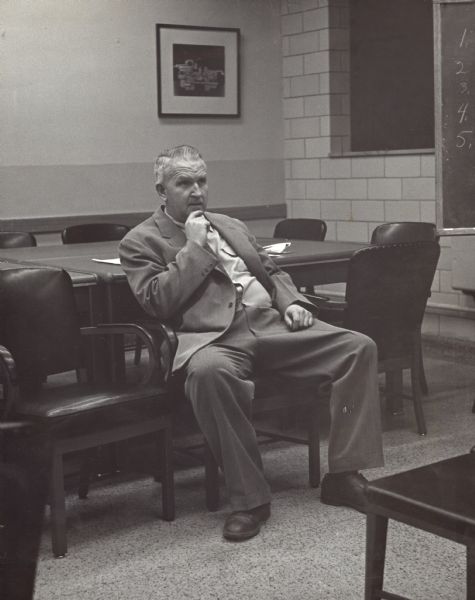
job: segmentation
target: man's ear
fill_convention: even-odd
[[[156,183],[156,190],[162,202],[166,203],[167,198],[165,189],[163,185],[163,184],[158,183],[157,185]]]

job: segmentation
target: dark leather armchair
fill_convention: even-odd
[[[320,457],[319,412],[321,404],[331,396],[331,383],[327,380],[322,382],[318,390],[313,387],[310,389],[305,381],[300,383],[277,375],[262,374],[254,379],[255,387],[255,394],[252,409],[252,419],[257,418],[255,422],[257,435],[264,440],[281,440],[308,445],[309,475],[309,483],[311,487],[318,487],[320,483]],[[183,377],[179,374],[172,374],[171,367],[177,346],[177,338],[174,330],[165,323],[154,323],[161,329],[164,342],[162,346],[162,366],[170,391],[170,396],[174,398],[174,408],[178,419],[190,419],[191,408],[184,397],[183,388]],[[203,439],[203,458],[205,469],[205,484],[206,504],[209,511],[217,511],[219,504],[219,467],[207,443]],[[307,428],[307,437],[292,435],[283,428],[268,426],[268,417],[270,412],[296,410],[305,412],[305,420]]]
[[[35,247],[37,244],[36,239],[34,235],[28,232],[4,232],[0,231],[0,249],[22,247]]]
[[[406,243],[418,241],[433,241],[438,239],[437,229],[435,223],[425,222],[388,222],[378,226],[373,230],[370,243],[376,245],[398,243]]]
[[[95,242],[121,240],[127,234],[130,229],[127,225],[108,223],[88,223],[70,226],[64,229],[61,234],[62,242],[66,244]]]
[[[371,244],[376,245],[399,243],[407,243],[419,241],[437,241],[439,238],[435,224],[430,222],[387,222],[378,226],[373,230],[371,238]],[[428,386],[423,363],[422,350],[422,339],[419,342],[421,348],[420,363],[421,372],[420,377],[421,389],[424,394],[428,394]],[[398,386],[401,387],[402,382],[398,380]]]
[[[366,334],[376,342],[378,349],[379,371],[389,374],[411,368],[412,395],[419,434],[426,434],[426,428],[421,400],[420,379],[420,331],[426,305],[440,252],[439,244],[435,241],[409,243],[367,247],[358,251],[350,259],[345,302],[332,301],[316,298],[315,302],[321,309],[318,317],[329,322],[340,321],[343,327]]]
[[[4,385],[3,400],[0,404],[3,428],[17,421],[26,421],[46,435],[52,454],[50,497],[53,553],[57,556],[65,555],[67,549],[65,503],[63,476],[63,456],[70,453],[145,435],[154,435],[158,441],[162,492],[162,517],[167,520],[174,520],[173,475],[170,456],[171,436],[171,421],[168,392],[159,381],[160,361],[157,337],[153,332],[137,325],[121,325],[111,324],[80,328],[71,280],[65,271],[49,268],[13,268],[0,271],[0,372]],[[68,374],[84,364],[90,356],[87,340],[95,340],[106,345],[113,335],[121,336],[130,333],[139,336],[148,349],[150,360],[142,381],[100,381],[94,365],[88,365],[89,380],[85,383],[78,383]]]
[[[327,228],[326,222],[320,219],[308,218],[288,218],[277,223],[275,227],[273,237],[278,238],[298,239],[307,240],[322,241],[325,239]]]

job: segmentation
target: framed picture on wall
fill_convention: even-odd
[[[158,102],[158,112],[160,117],[240,117],[239,48],[240,30],[235,28],[220,28],[156,24]]]

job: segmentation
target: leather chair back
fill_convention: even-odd
[[[35,384],[43,380],[47,375],[76,369],[79,365],[80,351],[80,329],[72,285],[69,275],[64,271],[59,269],[35,267],[0,270],[0,343],[9,349],[15,360],[19,381],[31,384]]]
[[[427,301],[440,253],[440,247],[437,241],[367,247],[356,252],[350,262],[346,294],[347,308],[345,314],[344,327],[366,334],[377,343],[379,360],[385,360],[392,357],[399,357],[403,354],[411,355],[414,342],[414,336],[419,333]]]
[[[325,221],[319,219],[305,218],[291,218],[280,221],[275,228],[273,237],[277,238],[300,239],[305,240],[322,241],[325,239],[327,228]]]
[[[71,226],[64,229],[61,234],[62,242],[65,244],[94,242],[121,240],[129,231],[130,227],[121,224],[105,223],[90,223]]]
[[[378,226],[372,231],[371,244],[376,245],[384,244],[405,243],[420,241],[432,241],[438,239],[436,227],[434,223],[426,222],[395,222],[391,223],[385,223]]]
[[[34,235],[28,232],[0,232],[0,249],[22,247],[35,247],[37,244],[36,239]]]

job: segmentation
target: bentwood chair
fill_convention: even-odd
[[[369,482],[366,492],[368,501],[367,518],[365,600],[393,599],[409,600],[405,597],[383,590],[388,521],[391,519],[465,545],[467,558],[466,591],[466,600],[473,600],[475,595],[475,455],[473,447],[470,453],[437,462]],[[430,560],[430,553],[426,551],[419,553],[421,560]]]
[[[170,456],[171,436],[171,420],[168,391],[159,382],[159,350],[154,333],[138,325],[110,324],[80,328],[72,284],[69,276],[64,270],[38,267],[34,268],[13,268],[0,271],[0,371],[4,385],[3,401],[0,406],[3,425],[20,420],[27,421],[45,435],[52,448],[50,495],[52,540],[54,556],[65,556],[67,549],[63,457],[67,454],[146,435],[151,436],[157,441],[162,487],[162,515],[165,520],[174,520],[173,475]],[[140,382],[129,377],[127,381],[98,381],[93,364],[86,369],[89,375],[88,382],[80,383],[74,379],[74,371],[86,362],[89,356],[87,341],[95,338],[105,343],[113,337],[130,333],[139,336],[149,351],[148,368]]]
[[[399,243],[407,243],[419,241],[434,241],[438,239],[437,229],[435,224],[430,222],[388,222],[378,226],[373,230],[371,238],[371,244],[376,245]],[[428,394],[428,386],[423,363],[422,350],[422,341],[420,337],[419,341],[420,347],[420,359],[421,371],[420,375],[421,389],[424,394]],[[393,382],[401,389],[402,383],[400,376],[397,381]]]
[[[277,223],[275,227],[273,236],[274,238],[297,239],[304,240],[323,241],[325,238],[327,230],[327,226],[325,220],[310,218],[288,218]],[[302,290],[306,293],[314,293],[313,289],[305,286]]]
[[[252,407],[252,415],[248,416],[253,419],[257,435],[265,441],[281,440],[308,445],[308,453],[309,485],[315,488],[320,485],[320,453],[319,420],[320,407],[331,395],[331,382],[323,379],[316,390],[314,381],[311,389],[306,382],[297,382],[293,379],[282,377],[278,375],[263,373],[254,379],[255,389]],[[177,337],[175,332],[168,324],[160,323],[163,338],[162,351],[162,367],[170,392],[170,396],[174,398],[174,408],[176,416],[179,420],[192,418],[189,404],[184,397],[183,379],[180,374],[172,374],[171,366],[177,346]],[[219,467],[207,443],[203,440],[203,458],[205,469],[205,491],[207,508],[211,511],[217,510],[219,505]],[[304,410],[307,429],[307,435],[302,437],[296,436],[268,425],[270,412]]]
[[[12,248],[21,247],[34,247],[38,244],[34,235],[28,232],[5,232],[0,231],[0,249]]]
[[[85,243],[120,240],[127,234],[130,229],[127,225],[108,223],[88,223],[70,226],[64,229],[61,234],[63,244]]]
[[[388,374],[410,368],[412,385],[412,395],[418,431],[422,435],[426,433],[426,428],[421,399],[420,378],[420,330],[425,309],[440,252],[439,244],[435,241],[367,247],[356,252],[349,261],[345,302],[316,299],[316,303],[321,307],[319,318],[333,323],[337,318],[345,328],[364,333],[377,343],[379,371]]]

